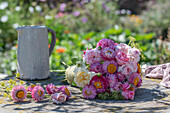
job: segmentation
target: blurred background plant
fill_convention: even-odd
[[[141,60],[141,64],[148,64],[150,65],[163,63],[170,62],[170,19],[170,15],[168,12],[170,9],[170,0],[129,0],[107,0],[17,0],[19,1],[11,0],[1,0],[0,3],[0,69],[0,73],[6,73],[12,76],[16,71],[16,65],[17,37],[17,33],[15,29],[19,26],[24,25],[45,25],[49,28],[51,28],[55,31],[57,36],[55,49],[50,58],[50,68],[53,70],[67,68],[60,62],[64,61],[69,65],[71,65],[71,58],[77,57],[81,59],[83,54],[82,50],[86,50],[87,48],[91,48],[90,42],[94,45],[102,38],[109,38],[114,40],[115,42],[120,43],[120,42],[127,43],[129,42],[128,37],[131,36],[135,37],[136,42],[140,45],[140,47],[143,51],[142,53],[145,58]],[[51,40],[49,37],[49,44]]]

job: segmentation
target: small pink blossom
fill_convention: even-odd
[[[52,94],[56,93],[58,88],[53,84],[51,84],[53,83],[49,84],[46,86],[46,90],[48,94]]]
[[[112,49],[108,48],[110,47],[105,47],[101,50],[101,54],[100,52],[102,58],[105,60],[113,60],[116,54],[116,52]]]
[[[116,74],[118,78],[119,83],[120,82],[124,82],[126,78],[124,74],[123,76],[123,74],[119,72],[117,73]]]
[[[113,87],[111,88],[115,87],[118,82],[118,80],[116,76],[117,75],[111,74],[110,74],[106,76],[107,81],[108,79],[109,87]]]
[[[89,99],[94,99],[96,97],[97,93],[97,91],[95,87],[91,85],[87,85],[83,88],[82,93],[84,97],[84,98]]]
[[[104,76],[100,76],[100,77],[96,75],[94,76],[93,76],[90,82],[90,85],[94,86],[96,89],[98,93],[100,93],[105,92],[108,86],[107,80]]]
[[[63,87],[59,88],[59,91],[66,95],[68,100],[71,96],[71,93],[67,86],[61,86]]]
[[[128,98],[132,100],[134,99],[134,96],[135,92],[133,91],[129,91],[128,94]]]
[[[130,88],[130,87],[129,83],[125,82],[124,84],[123,82],[122,89],[124,91]]]
[[[40,86],[35,86],[32,91],[32,98],[37,101],[39,101],[43,100],[43,99],[45,95],[45,93],[44,89]]]
[[[138,87],[140,87],[142,82],[142,79],[139,73],[133,73],[129,76],[128,81],[128,82]]]
[[[121,93],[126,100],[130,99],[133,100],[134,98],[135,91],[134,93],[134,91],[124,90],[126,91],[122,91],[122,93]]]
[[[117,83],[114,87],[110,87],[114,90],[119,91],[122,89],[122,83],[121,82],[117,82]]]
[[[97,63],[102,61],[102,59],[100,55],[100,51],[97,49],[93,49],[89,50],[86,50],[86,52],[83,60],[88,64],[90,64],[90,65],[94,63]]]
[[[125,65],[119,66],[118,71],[119,72],[120,72],[125,75],[128,76],[131,74],[133,74],[131,73],[135,71],[134,70],[132,66],[127,64]]]
[[[118,67],[116,62],[113,60],[105,60],[102,66],[103,66],[103,73],[106,73],[111,74],[116,73],[117,69],[117,67]]]
[[[14,86],[11,92],[11,96],[14,101],[19,102],[25,99],[27,95],[27,91],[25,87],[21,85],[17,85],[19,86]]]
[[[136,62],[137,64],[140,60],[140,56],[141,54],[139,50],[134,47],[135,48],[131,48],[128,53],[130,57],[131,61],[132,62]]]
[[[66,97],[67,97],[65,94],[61,93],[55,93],[54,95],[53,93],[51,97],[53,102],[57,104],[60,104],[66,101]]]
[[[130,48],[131,47],[126,44],[122,43],[118,44],[116,47],[116,51],[122,51],[127,54]]]
[[[90,71],[93,71],[97,73],[102,72],[102,65],[99,63],[94,63],[89,67],[91,67]]]
[[[123,91],[121,93],[123,97],[127,100],[129,99],[129,95],[128,97],[129,91],[127,90]]]
[[[106,47],[108,47],[114,50],[115,46],[114,41],[113,41],[110,39],[103,38],[105,39],[101,39],[97,44],[96,48],[100,47],[99,46],[103,48]]]
[[[118,64],[120,65],[127,64],[129,60],[129,58],[127,54],[126,53],[122,51],[118,51],[116,57],[115,57],[117,61]]]

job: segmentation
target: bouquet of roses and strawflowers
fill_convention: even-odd
[[[141,86],[142,80],[141,75],[141,71],[139,63],[140,59],[141,52],[136,48],[123,43],[117,44],[119,43],[113,43],[115,42],[110,39],[106,39],[106,38],[100,40],[95,48],[85,50],[83,56],[83,60],[84,64],[82,63],[78,63],[82,65],[80,66],[73,66],[69,67],[66,71],[66,77],[69,83],[70,83],[79,87],[82,91],[84,98],[89,99],[93,99],[97,97],[103,99],[131,99],[131,101],[134,97],[136,89]]]

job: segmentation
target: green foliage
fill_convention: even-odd
[[[125,98],[120,94],[122,93],[118,91],[114,91],[111,93],[106,92],[100,93],[96,96],[100,99],[105,100],[124,100]]]

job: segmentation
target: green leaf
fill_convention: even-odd
[[[77,85],[73,80],[72,85],[73,86],[77,86]]]
[[[71,61],[75,66],[78,60],[79,62],[78,58],[72,58]]]
[[[96,47],[93,45],[93,44],[89,42],[93,49],[94,48]]]
[[[80,91],[84,90],[82,89],[84,88],[80,87]]]

